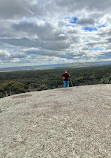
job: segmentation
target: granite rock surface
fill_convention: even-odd
[[[111,158],[111,84],[101,85],[81,86],[77,87],[65,88],[58,89],[33,92],[22,94],[12,96],[0,99],[0,158]]]

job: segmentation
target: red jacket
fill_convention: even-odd
[[[71,76],[67,73],[62,74],[62,77],[64,77],[64,80],[68,80],[68,76],[69,77]]]

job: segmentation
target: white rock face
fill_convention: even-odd
[[[0,158],[111,158],[111,85],[95,85],[91,86],[84,86],[61,89],[49,90],[38,92],[34,92],[12,96],[6,98],[0,99]]]

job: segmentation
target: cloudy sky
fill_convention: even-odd
[[[111,0],[0,0],[0,67],[26,66],[31,65],[40,65],[70,63],[80,62],[111,61]]]

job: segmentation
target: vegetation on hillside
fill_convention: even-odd
[[[61,75],[63,72],[64,74],[64,69],[54,69],[52,70],[35,70],[25,71],[7,72],[1,72],[0,75],[0,98],[7,96],[9,96],[15,94],[24,93],[30,91],[38,91],[50,89],[59,88],[63,87],[63,81]],[[70,86],[74,85],[73,86],[85,85],[102,84],[107,84],[111,83],[111,66],[99,66],[97,67],[90,67],[72,68],[67,68],[68,72],[71,76],[71,78],[72,84],[70,81]]]

